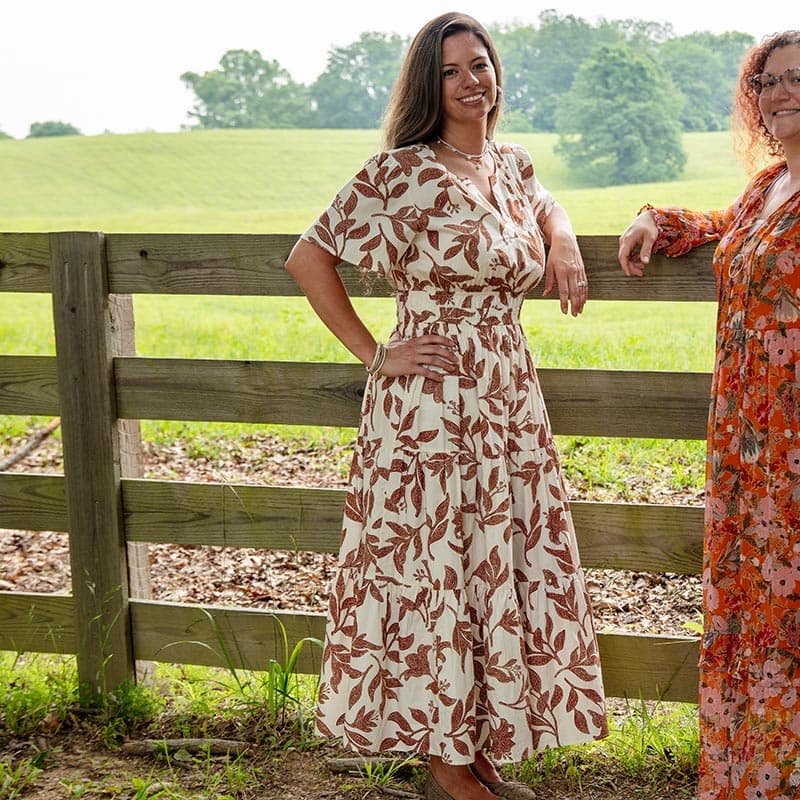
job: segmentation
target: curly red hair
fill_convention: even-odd
[[[784,158],[784,152],[781,143],[770,132],[764,122],[760,113],[758,97],[749,83],[752,76],[762,73],[767,59],[774,50],[791,45],[800,45],[800,30],[790,30],[771,35],[749,50],[742,60],[738,82],[734,97],[732,123],[737,139],[737,146],[748,167],[753,167],[764,152],[775,159]]]

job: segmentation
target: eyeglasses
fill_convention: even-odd
[[[775,75],[768,73],[764,73],[753,75],[748,78],[748,82],[756,95],[764,93],[770,93],[776,88],[779,83],[783,83],[784,87],[788,91],[796,91],[800,90],[800,67],[794,67],[786,70],[779,75]]]

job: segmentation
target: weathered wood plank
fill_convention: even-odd
[[[42,475],[23,473],[0,472],[0,528],[6,528],[30,531],[66,531],[68,526],[65,493],[65,481],[62,475]]]
[[[299,295],[296,284],[284,270],[284,263],[298,236],[275,234],[264,235],[214,234],[116,234],[107,236],[110,291],[120,293],[243,295]],[[358,277],[355,270],[342,270],[344,278],[353,279],[352,291],[357,291]]]
[[[69,654],[76,652],[77,644],[74,603],[72,597],[64,595],[44,594],[17,592],[0,592],[0,650]]]
[[[338,551],[343,510],[344,490],[212,483],[198,483],[141,479],[122,479],[122,494],[127,541],[267,549],[289,549],[334,553]],[[699,574],[701,564],[703,511],[701,507],[573,501],[571,505],[583,566],[594,568],[624,569],[685,574]],[[27,530],[65,530],[67,526],[64,480],[61,476],[0,473],[0,527]]]
[[[270,422],[288,424],[310,424],[356,426],[366,377],[363,367],[352,364],[309,364],[298,362],[234,361],[183,359],[124,358],[116,361],[118,413],[126,418]]]
[[[267,670],[271,658],[282,664],[287,661],[279,626],[283,626],[288,637],[290,650],[302,639],[309,637],[320,639],[324,636],[325,614],[304,614],[182,604],[153,601],[131,600],[130,606],[136,656],[146,660],[259,670]],[[320,670],[321,649],[309,642],[302,648],[297,666],[298,673],[315,674]]]
[[[607,503],[573,500],[570,504],[582,563],[585,567],[699,575],[701,571],[703,543],[703,507],[697,506],[627,503]]]
[[[295,614],[131,600],[136,655],[149,660],[262,670],[266,669],[270,658],[285,662],[281,637],[277,635],[277,619],[286,628],[290,648],[304,637],[324,638],[325,614]],[[599,640],[604,679],[609,696],[697,702],[697,643],[695,639],[686,638],[600,633]],[[302,649],[297,668],[300,673],[315,674],[319,672],[320,649],[308,642]]]
[[[73,596],[81,639],[78,645],[78,671],[84,700],[92,703],[100,693],[133,680],[134,672],[128,609],[129,580],[120,499],[120,451],[113,382],[114,320],[109,303],[103,235],[71,232],[50,234],[50,245],[58,382],[60,396]]]
[[[47,233],[0,233],[0,292],[36,292],[47,293],[51,292],[49,244]]]
[[[337,552],[340,540],[344,500],[344,490],[256,486],[239,484],[205,483],[146,480],[124,480],[122,484],[127,541],[273,549],[293,549],[320,552]]]
[[[60,412],[58,393],[55,356],[0,355],[0,414],[58,416]]]
[[[656,699],[668,701],[696,703],[698,699],[698,672],[699,644],[697,638],[681,637],[668,637],[609,632],[597,634],[606,694],[611,697],[627,697],[634,700],[645,699]]]
[[[288,296],[300,294],[298,287],[282,267],[298,236],[294,234],[266,235],[250,234],[111,234],[107,236],[111,292],[124,293],[236,294]],[[672,260],[656,254],[643,279],[632,279],[623,274],[617,261],[617,236],[578,236],[590,283],[589,295],[591,300],[657,300],[716,301],[714,278],[709,264],[714,244],[699,248],[679,260]],[[366,289],[354,267],[344,264],[340,272],[351,296],[362,296],[368,292],[376,296],[386,296],[389,288],[381,281],[375,281],[371,289]],[[529,293],[532,299],[541,298],[541,287]]]
[[[593,370],[566,370],[545,369],[537,371],[554,434],[567,435],[685,439],[705,439],[712,378],[708,373],[683,373],[659,371]]]
[[[119,415],[127,418],[238,421],[265,423],[356,426],[365,383],[363,366],[351,364],[183,359],[124,358],[116,360]],[[694,373],[543,369],[538,372],[554,433],[571,435],[701,439],[705,437],[711,375]]]
[[[289,549],[336,553],[340,542],[345,490],[143,480],[124,480],[123,487],[126,533],[128,541],[272,549]],[[587,567],[638,570],[699,575],[702,555],[702,508],[697,507],[576,501],[571,503],[583,566]]]

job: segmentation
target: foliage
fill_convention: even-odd
[[[652,57],[626,45],[601,48],[581,65],[572,87],[559,101],[556,118],[560,139],[555,151],[564,156],[569,167],[595,185],[668,181],[677,177],[685,165],[687,157],[682,147],[680,128],[677,119],[681,101],[679,94]]]
[[[328,128],[375,128],[379,126],[393,85],[399,72],[407,41],[396,34],[364,33],[350,46],[335,48],[330,52],[325,70],[312,86],[310,92],[315,110],[314,126]]]
[[[0,140],[3,140],[12,139],[13,137],[1,130],[0,131]]]
[[[607,24],[595,28],[583,19],[571,15],[561,16],[551,9],[540,13],[538,29],[532,26],[514,26],[498,32],[496,42],[503,66],[504,101],[509,112],[518,112],[526,118],[534,130],[555,131],[554,113],[559,97],[569,90],[580,64],[600,45],[619,42],[623,36]]]
[[[276,61],[266,61],[257,50],[248,51],[239,49],[227,51],[220,60],[220,68],[202,73],[184,72],[180,78],[196,95],[195,107],[188,115],[195,118],[200,128],[272,128],[301,127],[308,123],[308,99],[305,87],[292,81],[288,72]]]
[[[60,136],[81,135],[81,132],[74,125],[60,121],[46,121],[44,122],[35,122],[30,125],[29,133],[27,138],[35,138]]]
[[[682,104],[678,117],[685,130],[722,130],[728,115],[740,57],[754,39],[748,34],[732,32],[720,35],[703,32],[676,38],[671,25],[634,19],[608,20],[601,18],[595,23],[550,9],[540,12],[537,25],[514,24],[490,27],[504,66],[504,111],[510,117],[506,130],[552,132],[557,130],[556,112],[560,99],[571,89],[578,70],[599,48],[627,44],[643,55],[652,54],[683,91]],[[348,45],[331,49],[325,69],[310,86],[295,83],[277,61],[265,61],[257,51],[231,50],[222,57],[220,68],[200,75],[188,71],[180,77],[196,94],[196,104],[190,114],[202,128],[312,127],[317,128],[376,128],[380,124],[409,39],[393,33],[367,32]]]
[[[718,36],[708,33],[699,33],[667,41],[659,47],[657,57],[660,65],[680,90],[684,98],[680,119],[683,129],[689,131],[706,131],[723,130],[728,127],[733,94],[732,90],[738,74],[738,64],[745,51],[752,43],[752,38],[744,34],[726,34]]]

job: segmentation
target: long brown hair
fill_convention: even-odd
[[[442,43],[448,37],[459,32],[468,32],[479,38],[485,47],[495,71],[498,90],[502,84],[502,72],[499,56],[488,32],[478,21],[467,15],[455,12],[450,12],[441,15],[427,23],[416,35],[410,45],[390,99],[384,119],[383,129],[385,146],[389,149],[432,140],[440,133],[442,122]],[[492,137],[500,114],[499,91],[498,101],[490,111],[487,120],[487,136]]]
[[[764,153],[777,159],[785,157],[781,142],[773,136],[763,121],[759,107],[759,99],[749,82],[752,77],[763,72],[765,63],[773,51],[779,48],[792,45],[800,45],[800,31],[790,30],[774,34],[749,50],[742,60],[737,88],[734,96],[732,122],[736,143],[736,148],[750,171],[756,166],[760,156]]]

